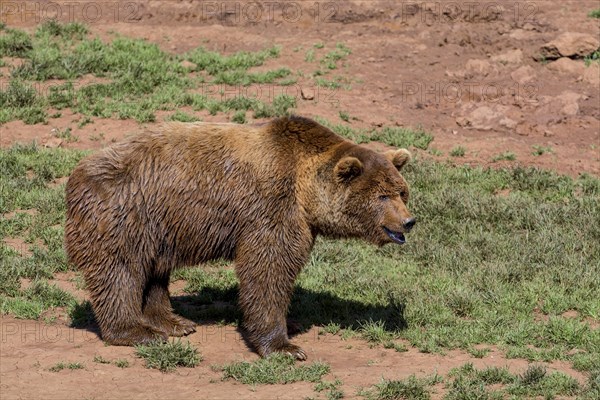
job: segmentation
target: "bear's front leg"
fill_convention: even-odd
[[[300,347],[290,343],[287,332],[286,316],[294,286],[295,279],[303,264],[303,260],[299,257],[290,261],[289,254],[280,256],[288,258],[278,258],[272,248],[265,251],[271,257],[267,257],[263,254],[238,252],[236,259],[236,270],[240,282],[239,297],[239,303],[244,315],[244,326],[248,334],[248,338],[261,356],[265,357],[275,352],[288,354],[299,360],[306,360],[307,355]]]

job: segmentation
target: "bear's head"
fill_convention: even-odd
[[[408,210],[409,187],[400,172],[411,159],[410,153],[405,149],[392,150],[382,154],[355,145],[335,157],[335,161],[320,171],[322,185],[320,198],[329,204],[321,205],[320,209],[328,209],[328,215],[321,214],[323,225],[322,233],[328,236],[339,237],[354,237],[363,239],[380,246],[389,243],[405,243],[405,234],[409,232],[415,224],[415,219]]]

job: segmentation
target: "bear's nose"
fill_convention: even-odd
[[[408,218],[403,221],[403,226],[404,228],[407,232],[411,230],[415,224],[416,223],[416,219],[413,217],[409,218]]]

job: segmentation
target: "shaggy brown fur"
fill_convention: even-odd
[[[128,345],[189,334],[195,330],[195,323],[173,314],[168,293],[169,275],[176,267],[193,265],[217,258],[233,259],[240,282],[239,301],[249,339],[263,357],[273,352],[286,352],[301,360],[307,358],[303,350],[289,342],[286,329],[286,315],[296,277],[307,260],[316,235],[362,238],[378,245],[404,241],[404,235],[415,221],[407,211],[408,185],[398,172],[411,156],[405,149],[379,154],[345,140],[314,121],[299,117],[285,117],[261,126],[244,126],[229,124],[169,124],[160,131],[135,136],[84,159],[73,172],[67,184],[66,250],[71,262],[83,271],[97,320],[104,340],[114,345]]]

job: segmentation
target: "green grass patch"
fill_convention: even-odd
[[[551,147],[547,146],[534,145],[533,147],[534,151],[533,150],[532,155],[536,156],[540,156],[547,153],[554,153],[553,149]]]
[[[83,364],[78,362],[70,363],[59,362],[53,366],[48,369],[49,371],[54,372],[58,372],[65,369],[74,370],[80,369],[84,369],[85,368]]]
[[[464,157],[466,153],[466,149],[462,146],[457,146],[452,149],[449,154],[453,157]]]
[[[586,67],[588,67],[593,63],[600,63],[600,50],[596,50],[591,54],[584,57],[584,62]]]
[[[260,359],[252,363],[245,361],[232,363],[222,367],[223,375],[223,379],[232,379],[245,384],[286,384],[300,381],[317,382],[321,380],[322,376],[330,372],[330,366],[321,362],[314,362],[310,364],[296,363],[294,358],[290,356],[281,354],[274,354],[266,358]]]
[[[173,371],[178,367],[185,367],[192,368],[196,366],[202,361],[202,357],[194,347],[188,342],[183,342],[179,340],[167,342],[157,342],[147,345],[139,345],[135,347],[135,355],[140,358],[144,359],[146,364],[146,368],[153,369],[158,369],[163,372],[169,372]]]
[[[336,133],[353,141],[359,144],[374,141],[378,141],[396,147],[409,147],[411,146],[422,149],[427,149],[429,145],[433,140],[433,136],[427,133],[420,128],[412,129],[401,127],[384,127],[380,129],[364,130],[354,129],[346,125],[338,124],[334,124],[322,118],[317,117],[316,120]]]
[[[594,9],[588,13],[588,17],[593,18],[600,18],[600,9]]]
[[[72,295],[56,286],[49,283],[45,280],[35,280],[27,289],[23,290],[18,293],[0,294],[0,313],[5,314],[9,313],[13,315],[17,318],[26,319],[37,319],[46,311],[52,308],[59,307],[73,307],[76,302]]]
[[[25,31],[14,29],[3,29],[3,33],[0,37],[0,57],[10,56],[11,57],[25,57],[33,47],[31,38]]]
[[[345,58],[353,52],[344,44],[342,43],[337,43],[335,48],[324,55],[324,56],[320,61],[324,68],[331,70],[338,68],[338,61],[347,59]]]
[[[494,162],[501,161],[515,161],[516,159],[516,155],[512,152],[503,152],[493,157],[492,161]]]
[[[51,19],[44,22],[36,28],[35,37],[59,37],[64,40],[75,39],[83,39],[89,32],[86,26],[80,23],[75,22],[64,24],[59,23],[55,19]]]
[[[466,350],[470,353],[469,354],[476,358],[483,358],[487,356],[490,351],[490,349],[486,348],[480,348],[470,347]]]
[[[544,365],[532,364],[521,375],[514,375],[506,368],[490,367],[478,370],[470,362],[460,367],[452,370],[448,375],[446,399],[502,399],[511,396],[518,398],[530,398],[541,397],[550,399],[559,396],[579,396],[584,399],[594,390],[593,383],[583,387],[573,378],[561,372],[549,373]],[[493,390],[490,385],[495,385]]]
[[[389,340],[383,342],[383,347],[387,349],[393,349],[397,352],[407,352],[408,350],[407,346],[401,343],[395,342],[391,340]]]
[[[382,321],[371,321],[373,320],[360,324],[359,332],[362,338],[372,343],[382,344],[383,343],[389,343],[393,338],[394,340],[394,335],[385,327],[385,323]]]
[[[580,386],[577,380],[563,373],[556,371],[548,374],[545,367],[540,365],[530,365],[526,371],[518,377],[514,384],[508,388],[508,393],[519,396],[529,396],[527,397],[542,396],[545,398],[553,398],[557,396],[574,396],[580,394]]]
[[[111,362],[111,361],[106,359],[99,355],[95,355],[97,356],[94,356],[93,362],[103,364],[110,364]]]
[[[589,374],[587,382],[582,391],[581,396],[582,399],[591,400],[600,398],[600,369],[598,369]]]
[[[340,120],[341,119],[346,122],[349,122],[350,118],[349,114],[347,112],[341,111],[339,113]]]
[[[240,110],[240,111],[235,112],[233,116],[231,117],[231,121],[240,124],[245,124],[246,122],[246,113],[244,110]]]
[[[168,121],[189,122],[194,122],[201,121],[201,119],[195,116],[178,110],[167,118]]]
[[[99,355],[97,355],[93,358],[93,362],[101,364],[112,364],[120,368],[128,368],[130,364],[128,360],[124,359],[118,359],[113,361],[109,360],[106,359]]]
[[[48,108],[68,108],[87,117],[134,119],[141,123],[156,121],[156,111],[168,111],[189,105],[196,111],[207,109],[210,113],[225,112],[231,109],[228,99],[212,97],[194,92],[201,84],[218,85],[241,85],[279,83],[288,85],[294,83],[290,69],[285,67],[253,73],[251,68],[263,65],[268,60],[279,56],[280,48],[275,46],[258,52],[239,52],[226,56],[200,47],[182,55],[169,54],[161,50],[156,44],[143,40],[117,36],[108,42],[92,37],[85,26],[77,23],[61,24],[52,20],[39,26],[33,36],[21,31],[8,29],[0,40],[0,55],[24,57],[25,62],[11,72],[10,84],[0,92],[0,124],[19,119],[29,124],[46,122]],[[254,110],[258,118],[282,115],[281,98],[275,98],[273,104],[266,104],[256,99],[246,105],[245,110]],[[36,82],[46,81],[52,79],[67,81],[49,87],[45,93],[35,93]],[[85,74],[103,79],[101,83],[92,83],[82,86],[74,84]],[[287,107],[292,107],[288,100]]]
[[[119,359],[114,361],[114,365],[118,367],[119,368],[128,368],[129,366],[129,361],[125,359]]]
[[[316,384],[314,390],[320,393],[325,392],[327,400],[336,400],[344,398],[344,392],[339,387],[343,384],[338,378],[332,382],[322,381]]]
[[[399,380],[391,380],[383,379],[382,382],[376,385],[370,390],[363,391],[362,395],[370,400],[393,400],[397,399],[414,400],[429,400],[431,397],[431,391],[430,387],[442,381],[440,376],[437,374],[429,377],[419,378],[414,375],[412,375],[405,379]]]

